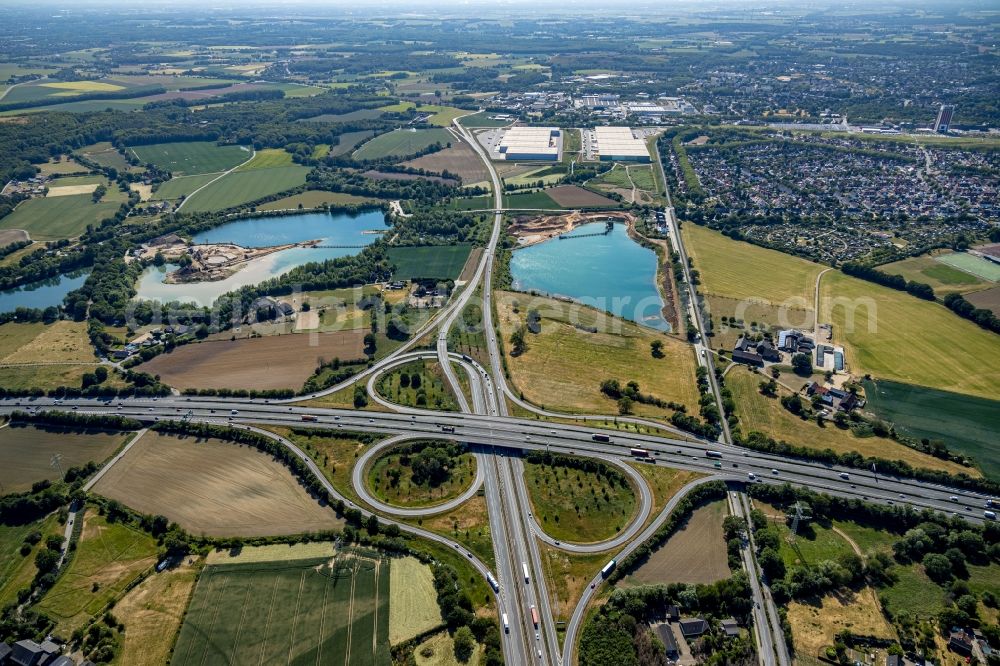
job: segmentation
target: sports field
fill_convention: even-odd
[[[773,304],[812,310],[814,306],[815,277],[823,270],[823,266],[776,251],[763,248],[747,243],[732,240],[715,231],[690,223],[685,223],[682,228],[686,248],[700,275],[702,292],[737,299],[765,300]]]
[[[184,212],[203,212],[218,211],[237,206],[268,196],[282,192],[304,184],[311,168],[302,166],[284,166],[286,167],[265,168],[233,172],[212,183],[187,200],[183,208]]]
[[[391,247],[388,251],[389,259],[396,267],[393,278],[399,280],[423,278],[446,279],[457,279],[467,260],[472,247],[468,245],[455,245],[453,246]]]
[[[130,438],[128,433],[114,432],[68,430],[56,428],[15,425],[0,427],[0,484],[5,494],[29,490],[35,481],[59,479],[70,467],[81,466],[91,461],[102,463]]]
[[[833,323],[834,340],[844,344],[848,369],[856,375],[871,374],[876,377],[988,398],[1000,396],[1000,349],[995,335],[957,316],[942,305],[918,299],[908,294],[847,276],[833,270],[822,278],[820,320]]]
[[[53,240],[76,237],[83,233],[88,225],[96,225],[107,218],[113,217],[120,207],[120,201],[108,201],[107,197],[99,203],[94,203],[91,194],[76,194],[74,195],[28,199],[19,204],[13,212],[0,220],[0,229],[22,229],[28,232],[33,240]]]
[[[79,541],[66,570],[36,606],[57,622],[56,631],[61,635],[69,635],[76,629],[83,626],[129,585],[139,574],[156,564],[157,543],[150,535],[120,523],[110,523],[93,508],[88,508],[83,518],[84,523]]]
[[[864,383],[868,401],[867,408],[894,425],[900,431],[912,437],[944,441],[950,449],[971,456],[981,467],[985,475],[1000,481],[1000,459],[997,436],[1000,431],[1000,401],[973,397],[896,382],[879,380],[875,382],[868,381]]]
[[[670,537],[666,543],[652,553],[630,578],[642,584],[691,583],[711,583],[729,576],[730,572],[722,523],[728,513],[725,501],[721,500],[697,508],[683,527]]]
[[[284,465],[256,449],[218,440],[203,440],[148,431],[95,485],[94,492],[118,501],[143,513],[164,515],[193,534],[216,536],[269,536],[337,529],[343,525],[330,508],[322,506],[303,489],[298,479]]]
[[[692,349],[688,345],[636,324],[581,305],[510,292],[496,292],[495,299],[500,329],[512,382],[527,400],[547,408],[605,414],[617,413],[616,402],[600,393],[600,383],[606,379],[617,379],[623,384],[633,380],[639,383],[641,392],[686,405],[689,411],[697,411],[698,397],[695,376],[696,361]],[[520,356],[509,356],[510,336],[516,326],[524,323],[527,310],[536,308],[541,315],[541,333],[526,335],[528,350]],[[647,416],[670,417],[671,411],[635,403],[635,413]],[[650,352],[650,343],[655,340],[664,342],[664,358],[653,359]],[[599,331],[591,334],[590,327]],[[514,312],[515,302],[519,313]]]
[[[885,273],[900,275],[909,280],[927,284],[933,288],[939,297],[949,293],[966,293],[988,288],[992,283],[942,261],[940,257],[924,255],[910,258],[877,267]]]
[[[388,666],[391,662],[389,647],[389,611],[390,573],[385,561],[344,554],[332,558],[278,562],[207,566],[201,575],[180,631],[171,662],[172,666],[228,664],[343,664],[347,666]]]
[[[160,168],[171,172],[173,176],[223,172],[240,164],[250,158],[252,154],[251,149],[244,146],[232,145],[221,146],[211,141],[199,141],[195,142],[177,142],[136,146],[128,148],[142,163],[152,163]]]
[[[949,254],[943,255],[936,258],[938,261],[989,281],[994,282],[1000,281],[1000,264],[995,263],[977,256],[964,252],[957,252]]]
[[[771,398],[761,395],[758,384],[766,379],[765,375],[752,373],[744,367],[736,367],[726,375],[726,385],[732,393],[737,405],[736,411],[740,421],[740,427],[745,434],[755,431],[759,431],[777,440],[818,450],[830,449],[838,453],[858,452],[864,456],[903,461],[915,467],[943,471],[954,474],[963,472],[974,476],[978,475],[976,470],[920,452],[887,438],[872,437],[858,437],[849,429],[842,429],[831,423],[821,428],[812,419],[804,420],[794,415],[782,406],[778,397]],[[788,395],[792,393],[779,386],[778,396]]]
[[[394,131],[377,136],[360,147],[352,156],[357,160],[371,160],[389,157],[397,157],[401,158],[413,155],[437,143],[444,147],[453,142],[455,138],[444,129],[406,129]]]

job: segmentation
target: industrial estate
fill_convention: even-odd
[[[710,666],[1000,666],[1000,287],[1000,15],[988,4],[955,0],[869,6],[759,2],[627,8],[604,4],[398,2],[369,7],[301,3],[232,5],[7,3],[0,41],[0,666],[283,664],[389,665]]]

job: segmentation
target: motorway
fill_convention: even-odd
[[[357,507],[365,515],[377,510],[380,521],[441,544],[464,555],[481,576],[493,578],[498,616],[506,619],[501,639],[507,664],[573,664],[575,644],[589,603],[601,590],[603,579],[598,574],[585,589],[566,626],[561,650],[541,556],[542,545],[572,553],[597,553],[621,549],[617,557],[625,557],[653,534],[690,490],[709,481],[723,480],[739,491],[746,483],[789,484],[833,495],[961,515],[972,521],[982,521],[985,495],[928,483],[767,454],[734,446],[725,419],[719,442],[696,438],[664,424],[636,418],[571,415],[542,410],[520,399],[507,384],[492,308],[492,280],[496,250],[503,231],[502,185],[493,165],[476,139],[455,120],[454,132],[474,148],[490,172],[495,200],[493,225],[488,244],[473,277],[434,318],[419,328],[403,346],[359,374],[322,391],[285,400],[184,397],[117,399],[0,399],[0,412],[53,409],[92,414],[113,414],[148,422],[185,419],[250,429],[276,439],[304,462],[332,497],[354,507],[354,503],[331,485],[315,462],[292,442],[259,427],[276,425],[380,433],[388,439],[370,448],[355,465],[351,485],[366,506]],[[545,451],[598,458],[623,470],[637,487],[639,511],[617,537],[598,544],[560,543],[548,536],[533,517],[521,457],[523,451]],[[364,469],[384,449],[405,441],[430,437],[451,439],[469,444],[477,459],[477,476],[461,497],[437,506],[403,510],[380,502],[367,491]],[[377,380],[383,372],[418,359],[438,359],[459,403],[460,414],[397,406],[377,393]],[[457,541],[392,518],[409,518],[448,511],[484,488],[496,564],[495,573]],[[742,555],[752,581],[760,658],[765,666],[789,666],[788,655],[769,593],[758,581],[750,540]],[[487,346],[489,368],[448,350],[448,333],[476,292],[482,293],[483,331]],[[682,488],[657,515],[652,515],[653,497],[640,475],[626,461],[700,472],[706,476]],[[297,404],[361,383],[385,412],[322,408]],[[666,212],[675,248],[683,259],[693,323],[701,333],[705,330],[672,206]],[[602,430],[611,441],[595,441],[595,431],[574,421],[609,419],[641,425],[658,434]],[[708,369],[711,389],[722,414],[721,396],[715,377],[712,353],[703,346],[704,335],[694,344],[699,363]],[[508,401],[541,417],[573,419],[574,423],[510,417]],[[741,491],[729,497],[735,514],[744,515],[749,504]],[[412,350],[436,330],[434,350]],[[459,382],[459,372],[467,377],[468,394]],[[632,449],[641,449],[649,453],[635,458]]]

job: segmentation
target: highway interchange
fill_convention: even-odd
[[[186,418],[198,422],[227,423],[271,436],[303,460],[331,496],[354,507],[354,503],[331,485],[315,462],[292,442],[260,427],[277,425],[381,433],[388,438],[368,451],[353,469],[352,487],[367,506],[358,507],[366,516],[373,507],[381,520],[461,552],[494,589],[498,615],[506,627],[502,633],[505,661],[509,664],[575,664],[574,649],[589,602],[601,591],[602,577],[598,574],[585,589],[564,629],[561,648],[541,556],[541,544],[572,553],[615,553],[620,560],[653,534],[685,494],[700,484],[716,480],[731,481],[730,506],[735,515],[747,515],[750,505],[740,489],[746,483],[790,484],[833,495],[961,515],[972,521],[982,520],[986,495],[939,485],[784,457],[733,446],[727,425],[718,442],[699,439],[658,422],[618,417],[616,423],[633,429],[611,430],[586,427],[586,419],[609,425],[611,417],[571,415],[542,410],[520,399],[507,385],[491,302],[494,259],[503,228],[502,186],[493,164],[475,138],[456,119],[453,131],[477,151],[490,172],[496,204],[491,236],[474,276],[436,317],[415,332],[406,344],[362,373],[325,390],[286,401],[171,396],[157,399],[0,399],[0,411],[57,409],[96,414],[115,414],[146,421]],[[532,449],[599,458],[628,474],[637,492],[638,513],[616,538],[597,544],[571,544],[554,541],[532,517],[520,453]],[[409,440],[429,437],[454,439],[469,444],[477,458],[477,476],[462,496],[443,505],[421,509],[402,509],[379,502],[365,487],[365,465],[387,447]],[[377,379],[386,371],[418,359],[438,359],[459,403],[460,414],[396,406],[377,393]],[[495,572],[457,541],[393,519],[442,513],[473,496],[483,487],[496,561]],[[760,660],[765,666],[788,666],[790,662],[774,606],[766,586],[760,584],[751,546],[741,553],[755,593],[754,617]],[[475,293],[480,293],[489,367],[447,350],[450,331]],[[628,462],[698,471],[706,476],[685,486],[654,516],[651,491]],[[360,383],[385,412],[319,408],[301,403]],[[710,387],[723,414],[711,353],[699,340],[694,343],[699,362],[709,370]],[[687,269],[686,255],[671,206],[665,212],[673,243]],[[698,331],[705,331],[693,286],[686,280],[691,318]],[[541,416],[560,420],[516,418],[508,415],[508,402]],[[434,349],[413,349],[435,331]],[[458,373],[466,375],[469,396],[460,383]],[[607,433],[609,441],[595,441],[594,433]],[[634,457],[631,449],[641,449],[649,455]]]

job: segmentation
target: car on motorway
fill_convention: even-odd
[[[771,473],[774,475],[778,475],[779,473],[780,472],[776,469],[771,469]]]
[[[949,497],[950,501],[956,502],[960,500],[959,499],[957,496],[953,495]]]

